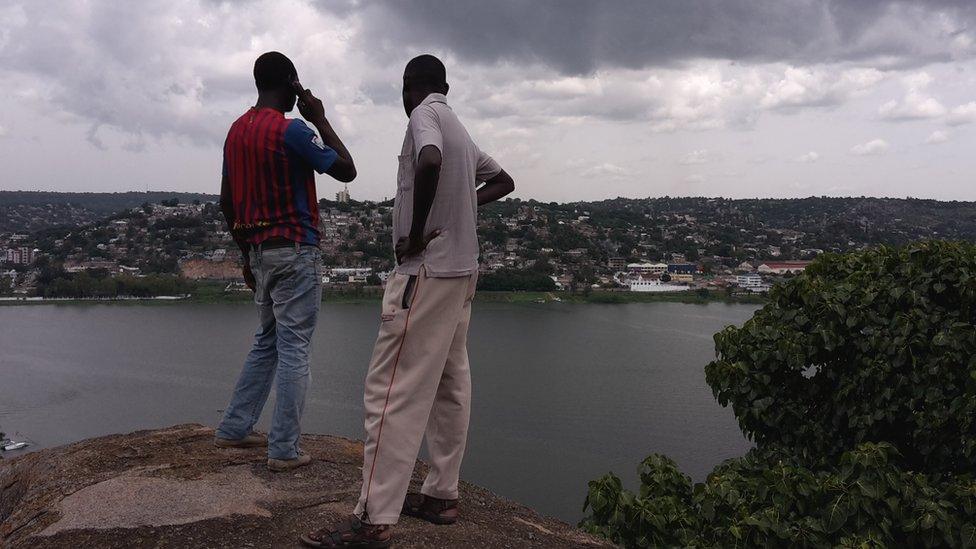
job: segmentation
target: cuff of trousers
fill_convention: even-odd
[[[459,499],[459,492],[456,490],[452,492],[438,492],[433,490],[425,489],[421,489],[420,493],[423,495],[439,499],[446,500],[455,500]]]
[[[377,517],[369,516],[369,521],[368,522],[362,519],[362,514],[359,514],[358,517],[366,524],[376,526],[380,526],[384,525],[393,526],[397,524],[400,517],[400,515],[382,516]]]
[[[242,434],[236,431],[232,431],[225,429],[221,424],[215,431],[215,436],[223,439],[232,440],[239,440],[244,438],[248,435]]]

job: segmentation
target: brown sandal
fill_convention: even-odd
[[[333,528],[326,528],[300,536],[300,540],[305,546],[320,548],[340,547],[362,549],[385,549],[391,547],[393,540],[391,528],[387,525],[371,525],[363,522],[357,517],[351,516],[348,520]]]
[[[418,493],[410,493],[406,496],[401,514],[421,519],[439,525],[454,524],[458,519],[458,499],[449,500],[437,498]]]

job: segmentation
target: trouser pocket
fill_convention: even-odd
[[[401,302],[401,309],[409,309],[414,297],[413,295],[418,277],[417,275],[410,275],[405,286]]]

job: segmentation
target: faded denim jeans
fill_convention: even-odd
[[[228,439],[241,439],[250,434],[268,398],[273,381],[277,382],[276,402],[269,434],[268,457],[276,459],[295,459],[299,452],[300,423],[310,378],[309,361],[310,342],[316,323],[321,300],[321,261],[319,248],[310,246],[287,247],[251,251],[250,263],[256,282],[254,299],[259,308],[260,324],[252,347],[246,358],[230,403],[217,430],[217,436]]]

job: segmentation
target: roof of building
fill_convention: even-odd
[[[779,268],[787,268],[806,267],[812,262],[808,260],[795,260],[793,261],[785,261],[767,262],[763,262],[760,266],[764,265],[768,268],[774,269]]]

